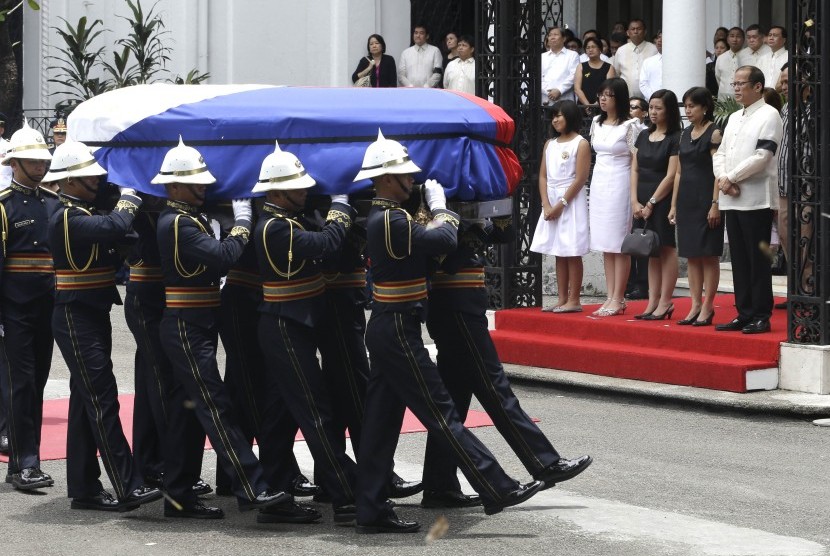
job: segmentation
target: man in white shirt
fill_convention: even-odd
[[[406,49],[402,53],[397,67],[399,87],[436,87],[441,81],[443,62],[442,55],[437,47],[428,44],[429,35],[426,26],[418,23],[413,30],[413,39],[414,45]]]
[[[662,33],[660,30],[655,39],[655,45],[659,54],[645,59],[642,63],[639,81],[639,88],[644,98],[648,101],[654,92],[663,88],[662,81]]]
[[[718,85],[718,97],[721,101],[727,98],[734,98],[734,93],[731,84],[734,78],[734,73],[741,64],[739,63],[740,53],[743,48],[745,35],[743,29],[739,27],[732,27],[729,31],[727,37],[727,42],[730,49],[719,56],[718,57],[715,64],[715,74]]]
[[[541,83],[542,105],[547,106],[559,100],[575,100],[573,86],[576,69],[579,65],[579,55],[575,52],[565,48],[565,39],[560,28],[554,27],[547,32],[546,44],[549,50],[542,54],[542,74]]]
[[[753,24],[746,28],[746,46],[739,55],[739,65],[744,66],[754,66],[760,68],[762,67],[762,57],[769,52],[770,48],[765,43],[766,36],[758,24]]]
[[[462,35],[457,42],[457,52],[458,56],[448,64],[444,71],[443,84],[445,89],[459,91],[473,95],[475,94],[475,86],[476,66],[474,56],[474,42],[472,37],[468,35]]]
[[[769,48],[769,52],[761,57],[759,68],[764,72],[766,84],[771,87],[775,87],[778,82],[778,78],[782,67],[788,60],[788,52],[786,48],[787,34],[786,30],[780,26],[772,26],[767,34],[766,43]]]
[[[659,53],[656,46],[652,43],[645,40],[646,27],[643,21],[639,19],[632,19],[629,24],[627,33],[629,42],[619,47],[613,59],[613,65],[617,75],[625,80],[629,89],[629,96],[642,96],[639,86],[640,71],[644,60]]]
[[[735,98],[744,108],[731,115],[724,130],[722,143],[713,157],[713,168],[720,194],[718,202],[723,213],[730,244],[735,300],[738,315],[731,322],[715,326],[718,331],[741,331],[746,334],[762,333],[771,330],[769,321],[773,307],[771,264],[761,246],[769,245],[771,238],[772,212],[777,206],[777,159],[775,155],[782,141],[783,125],[779,112],[763,100],[764,76],[761,70],[753,66],[740,66],[734,75]]]

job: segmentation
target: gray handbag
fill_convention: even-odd
[[[656,231],[647,229],[648,223],[648,219],[646,219],[643,229],[634,229],[624,237],[621,248],[621,253],[639,257],[654,257],[659,255],[660,245],[659,237]]]

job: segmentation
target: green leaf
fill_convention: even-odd
[[[33,10],[36,11],[40,9],[40,7],[38,3],[34,0],[28,0],[27,2],[29,7]]]

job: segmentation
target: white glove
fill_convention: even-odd
[[[340,194],[338,195],[331,195],[331,202],[334,203],[339,203],[347,205],[349,204],[349,198],[347,194]]]
[[[433,179],[428,179],[424,184],[427,204],[430,210],[442,209],[446,209],[446,199],[443,187],[440,183]]]
[[[133,196],[137,195],[137,191],[133,188],[127,187],[119,187],[119,191],[120,195],[133,195]]]
[[[232,200],[232,208],[235,221],[243,220],[247,220],[248,222],[252,222],[252,208],[250,198],[244,199],[236,199]]]

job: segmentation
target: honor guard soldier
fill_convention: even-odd
[[[353,211],[346,195],[334,195],[325,224],[319,231],[311,231],[309,223],[298,214],[304,208],[308,189],[316,183],[293,153],[283,152],[277,144],[275,151],[264,159],[254,193],[265,193],[264,213],[255,230],[257,253],[263,284],[263,301],[259,326],[259,338],[268,368],[269,392],[278,391],[299,426],[315,461],[315,480],[331,498],[334,508],[334,521],[347,524],[355,519],[354,492],[356,464],[345,454],[342,429],[333,418],[331,396],[344,393],[328,391],[317,356],[318,342],[315,326],[332,315],[325,315],[324,281],[318,260],[335,257],[352,222]]]
[[[126,235],[142,202],[133,189],[121,188],[121,198],[109,215],[99,215],[94,204],[98,191],[100,177],[106,173],[82,142],[67,142],[56,149],[50,170],[42,181],[59,183],[61,205],[51,216],[48,225],[48,240],[52,249],[56,278],[56,295],[52,323],[55,340],[70,371],[70,394],[68,426],[67,471],[68,492],[72,508],[111,511],[130,511],[145,503],[160,499],[162,495],[159,489],[142,486],[142,478],[134,466],[132,453],[123,432],[119,414],[118,390],[111,361],[112,335],[110,312],[113,304],[122,304],[115,282],[115,268],[121,263],[115,251],[115,242]],[[99,478],[98,451],[115,492],[115,498],[103,489]]]
[[[483,250],[486,244],[505,243],[513,237],[513,230],[508,217],[477,221],[463,221],[459,231],[458,248],[443,259],[437,272],[431,276],[427,328],[438,349],[437,364],[440,376],[452,398],[462,422],[466,419],[472,395],[476,396],[503,437],[534,478],[544,481],[545,488],[574,477],[586,469],[592,461],[589,455],[572,460],[562,459],[540,429],[523,410],[511,388],[489,333],[487,316],[488,298],[485,286]],[[461,493],[455,465],[447,446],[434,435],[429,435],[427,443],[424,471],[425,492],[421,505],[426,508],[464,507],[479,504],[478,499]]]
[[[301,473],[293,451],[298,426],[284,404],[275,402],[267,391],[266,363],[258,339],[259,308],[262,302],[262,280],[258,268],[255,238],[251,238],[240,258],[228,273],[221,294],[221,317],[220,334],[226,357],[224,380],[241,430],[250,445],[256,438],[259,449],[259,456],[266,480],[273,488],[286,491],[296,497],[309,497],[321,491]],[[230,475],[220,467],[217,471],[217,493],[230,493]]]
[[[133,449],[135,465],[147,485],[162,488],[164,463],[168,454],[178,452],[184,444],[201,456],[204,449],[204,431],[192,411],[186,408],[187,396],[173,374],[171,364],[162,347],[159,329],[165,303],[165,297],[156,232],[160,206],[165,204],[159,197],[145,196],[145,203],[133,222],[132,226],[138,237],[127,258],[130,273],[126,288],[124,311],[127,324],[136,341],[135,370],[135,394],[133,412]],[[193,486],[193,495],[205,495],[213,491],[210,486],[199,478]]]
[[[348,232],[337,257],[323,262],[324,272],[326,313],[332,318],[322,319],[318,326],[319,348],[322,361],[322,368],[329,392],[341,394],[331,396],[333,413],[339,428],[344,431],[348,428],[354,453],[358,455],[369,372],[369,364],[365,341],[366,320],[365,309],[368,301],[365,257],[366,229],[354,223]],[[398,499],[415,495],[423,489],[422,481],[406,481],[394,472],[388,494],[389,498]],[[341,438],[345,450],[345,433]]]
[[[507,475],[483,443],[463,425],[432,361],[423,345],[421,325],[425,316],[427,293],[426,276],[429,259],[456,249],[458,216],[446,209],[443,187],[432,179],[426,183],[427,200],[434,217],[429,226],[418,225],[399,205],[412,194],[413,174],[420,171],[403,146],[379,133],[378,139],[367,148],[361,170],[354,180],[373,179],[376,195],[367,222],[367,253],[371,262],[374,302],[365,337],[372,365],[367,395],[359,467],[357,532],[362,533],[407,533],[419,530],[419,523],[399,519],[386,500],[385,486],[392,471],[392,462],[406,406],[442,442],[481,497],[488,515],[526,500],[541,489],[545,483],[537,481],[522,485]]]
[[[293,509],[295,505],[290,495],[270,488],[263,476],[263,470],[235,421],[229,398],[218,369],[216,358],[218,339],[220,297],[219,280],[240,257],[249,237],[252,214],[250,200],[233,200],[234,226],[229,235],[220,241],[215,238],[207,220],[199,211],[205,200],[207,186],[216,182],[197,149],[186,146],[180,139],[179,144],[167,153],[152,183],[165,185],[169,200],[158,221],[157,237],[166,297],[166,306],[160,327],[163,348],[171,362],[174,374],[193,403],[195,413],[216,452],[221,465],[232,472],[232,488],[241,511],[273,507]],[[191,487],[198,478],[202,455],[182,446],[178,453],[167,455],[164,480],[168,494],[182,508],[165,501],[165,516],[210,519],[223,518],[222,509],[203,506],[193,493]]]
[[[55,283],[53,262],[48,247],[46,226],[49,216],[60,205],[55,194],[39,185],[47,170],[51,156],[42,135],[24,122],[24,127],[13,134],[2,164],[12,169],[13,179],[10,187],[0,192],[0,224],[2,228],[2,249],[0,262],[0,390],[3,394],[1,406],[6,408],[2,418],[8,420],[7,450],[10,456],[6,481],[16,489],[29,490],[53,485],[53,479],[41,470],[39,453],[41,433],[43,393],[50,372],[53,344],[51,323]]]

